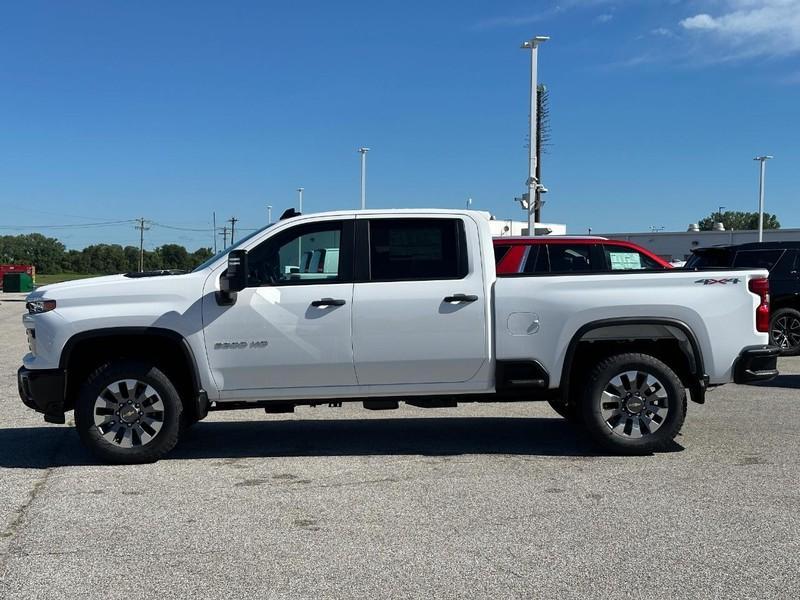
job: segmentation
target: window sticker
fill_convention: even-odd
[[[609,251],[609,257],[612,270],[639,270],[643,268],[640,255],[634,252],[619,252]]]

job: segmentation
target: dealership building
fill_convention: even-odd
[[[630,241],[649,250],[667,261],[686,261],[691,254],[691,249],[719,245],[739,244],[758,241],[758,232],[754,230],[723,230],[701,231],[694,224],[686,232],[646,232],[594,233],[591,234],[611,239]],[[490,220],[490,229],[494,237],[517,236],[528,236],[528,222],[509,219],[499,219],[486,213]],[[764,230],[763,237],[764,242],[777,241],[800,241],[800,228],[788,228],[786,229]],[[536,223],[536,235],[564,235],[568,233],[566,224],[544,223]]]
[[[758,232],[754,230],[720,230],[708,231],[690,230],[683,232],[611,233],[602,233],[598,235],[612,239],[629,241],[644,247],[668,261],[682,261],[687,259],[691,254],[692,249],[717,245],[739,244],[758,241]],[[764,230],[762,240],[766,242],[777,241],[800,241],[800,228],[788,229]]]

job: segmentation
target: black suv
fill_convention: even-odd
[[[772,343],[782,348],[785,355],[796,355],[800,353],[800,241],[785,241],[781,242],[758,242],[735,245],[727,245],[693,249],[693,253],[684,267],[688,269],[741,267],[750,268],[766,268],[769,272],[771,313],[770,336]]]

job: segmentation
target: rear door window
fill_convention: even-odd
[[[370,261],[370,281],[380,281],[455,279],[463,278],[467,273],[466,241],[462,222],[458,219],[375,219],[370,221],[369,251]]]
[[[548,249],[550,268],[550,272],[557,273],[589,272],[603,270],[600,265],[593,264],[592,255],[592,245],[561,244],[548,244]]]
[[[608,268],[613,271],[628,270],[661,269],[663,268],[648,256],[632,248],[610,244],[603,244],[604,252]]]
[[[771,271],[782,257],[785,251],[780,248],[775,250],[745,250],[737,252],[733,263],[733,267],[750,268],[762,268]]]

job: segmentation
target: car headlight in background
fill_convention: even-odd
[[[31,314],[38,314],[50,311],[56,309],[56,300],[35,300],[26,303],[26,307],[30,315]]]

